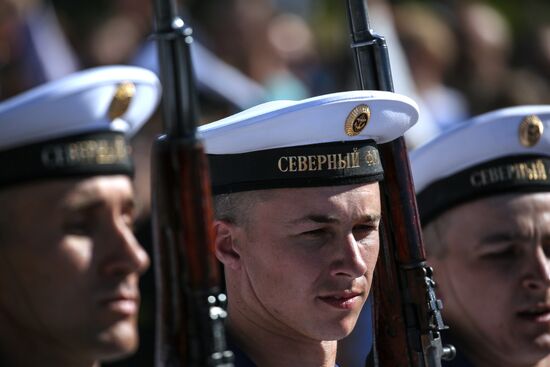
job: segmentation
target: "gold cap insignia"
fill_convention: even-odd
[[[355,136],[359,134],[367,125],[371,115],[370,108],[366,105],[358,105],[351,111],[346,119],[345,126],[345,131],[348,136]]]
[[[113,120],[123,115],[127,110],[133,97],[135,94],[136,88],[134,84],[130,82],[123,82],[118,85],[109,109],[109,119]]]
[[[544,130],[544,126],[541,120],[538,116],[534,115],[529,115],[523,119],[519,126],[519,139],[521,144],[526,147],[532,147],[536,145],[540,140],[542,136]]]

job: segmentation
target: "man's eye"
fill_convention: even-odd
[[[314,230],[304,232],[303,231],[302,236],[311,237],[319,237],[324,236],[328,234],[327,230],[323,228],[319,228]]]
[[[134,231],[135,229],[135,218],[133,214],[123,214],[123,220],[126,225],[130,230]]]
[[[326,243],[331,240],[333,236],[333,232],[328,228],[322,227],[300,233],[297,238],[306,242],[317,245]]]
[[[377,230],[378,228],[378,226],[374,224],[362,224],[354,226],[353,230],[356,231],[370,231]]]
[[[126,225],[133,231],[135,230],[135,225],[136,215],[137,213],[135,204],[133,201],[126,204],[128,205],[123,206],[121,214],[123,220]]]
[[[90,234],[91,233],[91,229],[90,224],[88,221],[79,221],[77,222],[70,222],[65,224],[63,228],[63,229],[66,234],[73,235],[85,236]]]
[[[360,224],[362,225],[357,225],[353,227],[353,233],[355,238],[357,239],[361,239],[378,230],[378,226],[373,224]]]
[[[509,259],[514,258],[518,256],[518,252],[515,247],[508,247],[503,249],[486,253],[482,256],[485,258],[490,259]]]
[[[378,237],[378,223],[371,223],[367,223],[359,224],[353,227],[353,235],[356,241],[363,244],[367,245],[373,243]]]

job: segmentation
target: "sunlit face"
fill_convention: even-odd
[[[124,176],[98,176],[88,179],[51,181],[28,185],[10,190],[8,208],[14,225],[6,242],[0,244],[0,308],[3,319],[14,321],[18,328],[25,331],[20,342],[26,343],[26,338],[35,345],[51,349],[52,353],[63,351],[91,359],[106,359],[127,354],[137,347],[138,339],[136,324],[139,302],[138,278],[148,267],[149,259],[132,234],[133,214],[133,193],[130,180]]]
[[[249,219],[247,224],[238,228],[235,235],[236,251],[240,254],[239,264],[235,267],[239,286],[229,291],[239,292],[239,304],[233,303],[229,294],[230,310],[237,308],[258,326],[286,336],[319,340],[338,340],[351,332],[370,289],[373,272],[379,249],[380,198],[378,183],[331,187],[271,190],[264,200],[257,201],[246,215]]]
[[[550,247],[550,193],[527,193],[523,194],[496,196],[464,204],[445,213],[439,228],[442,238],[448,251],[442,259],[430,258],[444,303],[444,316],[460,339],[471,352],[488,356],[495,361],[530,365],[550,353],[550,265],[549,261]]]

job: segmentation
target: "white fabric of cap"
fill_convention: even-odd
[[[550,105],[531,105],[506,108],[480,115],[460,124],[455,128],[435,138],[429,142],[413,151],[409,154],[416,193],[420,192],[430,184],[481,163],[508,156],[517,155],[539,155],[550,156]],[[532,147],[527,147],[521,144],[519,136],[519,125],[528,115],[537,115],[543,123],[543,134],[539,142]]]
[[[350,91],[319,96],[298,101],[281,100],[265,103],[218,121],[199,127],[199,134],[204,140],[206,152],[210,154],[235,154],[277,148],[334,142],[372,139],[379,143],[384,143],[398,138],[418,120],[418,108],[415,102],[409,98],[395,93],[378,91]],[[371,112],[368,124],[357,136],[347,136],[345,130],[345,122],[352,109],[361,104],[367,105]]]
[[[104,66],[81,71],[40,86],[0,103],[0,150],[96,130],[108,130],[124,132],[128,136],[132,136],[149,118],[154,111],[160,99],[161,89],[160,82],[154,73],[142,68],[131,66]],[[126,112],[115,120],[109,118],[109,109],[118,85],[123,82],[132,82],[136,87],[135,93]]]

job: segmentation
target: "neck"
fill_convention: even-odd
[[[232,308],[229,303],[228,330],[234,341],[257,366],[268,367],[335,367],[337,341],[322,341],[310,339],[303,336],[294,336],[279,330],[269,329],[254,322],[244,315],[241,310]]]
[[[550,355],[534,362],[521,362],[513,359],[507,358],[507,356],[501,353],[497,353],[496,351],[487,349],[481,349],[474,347],[476,344],[483,345],[478,343],[462,343],[457,340],[453,340],[458,352],[465,356],[472,366],[479,367],[483,366],[484,367],[550,367]]]
[[[61,366],[68,367],[99,367],[99,362],[76,353],[70,353],[61,347],[50,338],[46,338],[39,334],[34,330],[27,330],[19,325],[0,311],[0,325],[2,325],[0,332],[0,365],[4,367],[28,367],[32,366],[51,367]]]

